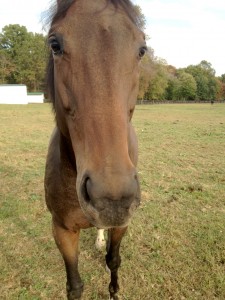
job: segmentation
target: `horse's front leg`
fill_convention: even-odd
[[[127,229],[127,227],[123,228],[115,228],[111,229],[108,231],[107,252],[106,259],[106,263],[111,272],[111,281],[109,285],[110,299],[113,300],[117,300],[119,299],[117,295],[118,291],[119,291],[118,278],[118,269],[121,263],[121,259],[119,254],[120,244],[123,237]]]
[[[78,248],[79,236],[80,230],[75,231],[70,231],[60,226],[55,222],[53,222],[53,234],[57,245],[61,253],[64,260],[66,270],[67,278],[67,300],[80,300],[82,295],[83,289],[83,284],[80,277],[78,270]]]

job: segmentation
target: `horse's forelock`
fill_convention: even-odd
[[[49,9],[46,19],[46,25],[50,24],[51,25],[56,22],[60,19],[64,18],[68,10],[71,6],[77,0],[57,0],[55,4]],[[120,6],[121,6],[133,22],[138,26],[139,22],[139,14],[130,0],[107,0],[109,4],[110,3],[112,3],[117,9],[119,5]]]

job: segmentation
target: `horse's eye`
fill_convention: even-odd
[[[139,53],[139,58],[142,58],[145,54],[147,50],[147,48],[148,47],[144,46],[140,48]]]
[[[59,55],[63,54],[63,50],[61,45],[57,38],[55,37],[50,37],[49,40],[49,44],[54,55]]]

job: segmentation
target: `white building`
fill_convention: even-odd
[[[38,92],[34,92],[32,93],[28,93],[27,95],[28,99],[28,103],[44,103],[44,93]]]
[[[44,103],[44,94],[42,93],[27,93],[27,89],[26,85],[18,84],[2,84],[4,85],[0,85],[0,104],[19,104],[38,103]]]
[[[0,85],[0,104],[28,104],[27,89],[26,85],[8,84],[2,85]]]

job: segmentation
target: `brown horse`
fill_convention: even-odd
[[[78,243],[80,230],[93,226],[100,228],[108,229],[108,236],[106,260],[107,265],[111,272],[111,279],[109,290],[111,299],[118,299],[118,270],[121,261],[119,251],[121,240],[125,233],[130,219],[140,201],[140,192],[136,169],[137,159],[137,143],[135,134],[131,124],[131,120],[135,105],[138,89],[139,63],[146,50],[144,35],[138,26],[138,15],[129,0],[58,0],[56,10],[52,18],[48,38],[51,51],[48,67],[48,89],[55,113],[56,126],[50,142],[46,164],[45,183],[46,202],[52,216],[54,238],[64,260],[67,274],[67,296],[70,300],[81,299],[83,286],[78,270]]]

